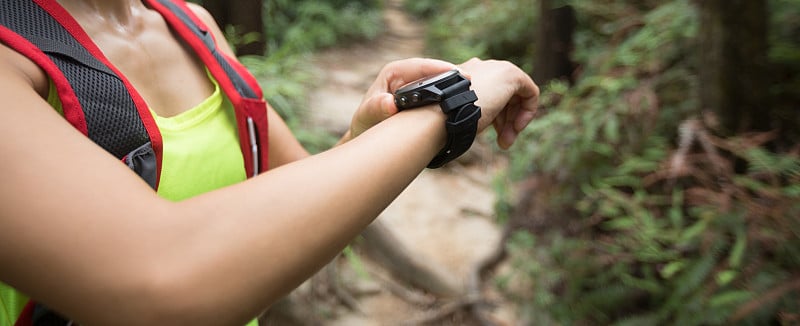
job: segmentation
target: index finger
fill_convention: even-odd
[[[441,60],[425,58],[411,58],[392,62],[386,65],[382,70],[381,74],[388,91],[392,92],[406,84],[422,78],[452,70],[457,68],[454,64]]]
[[[519,82],[520,84],[515,93],[520,100],[519,106],[520,110],[513,124],[514,130],[518,132],[522,131],[535,116],[538,106],[538,99],[540,92],[539,88],[531,78],[526,73],[524,76]]]

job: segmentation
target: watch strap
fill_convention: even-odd
[[[461,107],[468,103],[473,103],[478,100],[476,93],[472,90],[468,90],[470,91],[463,92],[444,99],[440,104],[441,109],[445,114],[449,114],[453,110]]]
[[[448,98],[461,93],[469,90],[471,85],[471,81],[461,76],[461,80],[451,84],[445,86],[441,88],[442,93],[441,98]]]
[[[427,167],[430,168],[438,168],[451,161],[463,154],[470,148],[476,136],[478,124],[481,114],[481,108],[473,104],[474,100],[465,103],[459,107],[451,109],[445,125],[447,133],[447,142],[445,146],[432,160]],[[474,90],[468,92],[474,95]]]

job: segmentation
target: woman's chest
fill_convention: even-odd
[[[133,87],[153,111],[160,116],[168,117],[177,115],[197,105],[212,93],[213,87],[207,77],[205,67],[193,50],[189,47],[171,31],[161,17],[156,14],[153,16],[143,17],[138,29],[131,31],[122,30],[96,22],[81,23],[92,40],[108,60]]]

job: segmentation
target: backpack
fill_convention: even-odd
[[[0,41],[27,57],[43,69],[53,80],[63,106],[65,119],[72,125],[104,149],[126,163],[153,187],[157,188],[160,170],[162,142],[157,126],[142,98],[116,68],[111,65],[78,24],[55,0],[0,0]],[[247,176],[251,177],[267,169],[267,122],[266,105],[257,81],[238,61],[228,58],[218,50],[212,34],[181,0],[144,0],[145,4],[160,13],[171,27],[197,54],[230,100],[235,110],[238,133]]]

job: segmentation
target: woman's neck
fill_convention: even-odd
[[[101,20],[113,28],[126,31],[132,31],[138,29],[138,21],[137,16],[147,9],[141,0],[58,0],[58,2],[74,16],[80,16],[85,19],[96,19]]]

